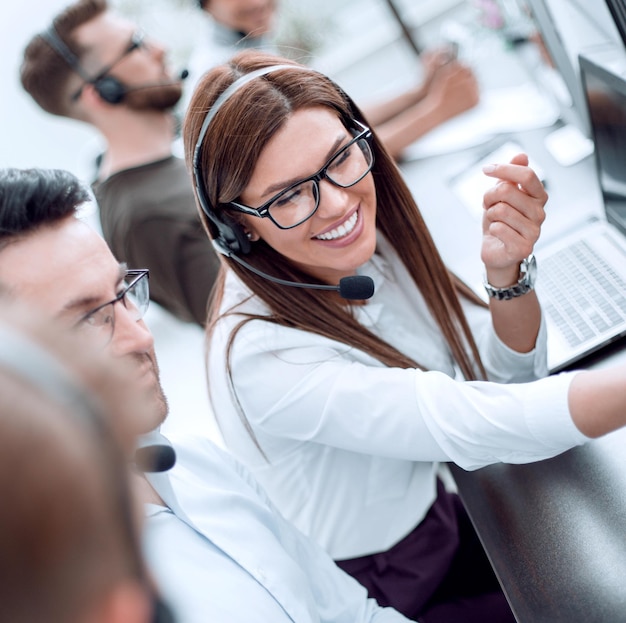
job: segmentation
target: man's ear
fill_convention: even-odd
[[[126,580],[111,589],[107,595],[97,604],[93,606],[85,619],[85,623],[149,623],[153,620],[152,616],[153,604],[145,585],[132,580]]]
[[[104,105],[108,105],[101,97],[93,84],[87,82],[83,87],[80,94],[79,99],[84,106],[88,106],[90,108],[96,107],[100,107]]]

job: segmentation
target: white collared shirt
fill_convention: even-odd
[[[147,505],[144,532],[144,549],[147,561],[164,598],[173,609],[179,623],[205,623],[210,622],[247,623],[255,622],[288,623],[408,623],[407,619],[391,608],[380,608],[359,583],[336,566],[327,553],[280,515],[248,472],[230,456],[209,441],[197,438],[181,441],[172,439],[177,455],[176,466],[169,472],[147,475],[150,482],[168,506]]]
[[[283,514],[316,540],[337,560],[388,550],[418,524],[434,500],[437,461],[452,461],[469,470],[497,462],[530,462],[555,455],[586,440],[572,422],[567,405],[567,391],[572,375],[564,374],[525,384],[547,374],[545,326],[543,322],[534,351],[524,354],[513,352],[496,337],[488,310],[466,302],[464,307],[491,382],[467,382],[459,380],[449,351],[422,298],[389,244],[379,235],[376,256],[359,272],[372,276],[377,287],[373,298],[365,305],[352,307],[359,322],[430,370],[388,368],[365,353],[319,335],[258,320],[247,323],[234,340],[231,362],[235,401],[225,365],[226,342],[241,316],[232,315],[219,321],[209,347],[209,377],[214,409],[227,447],[248,466]],[[231,271],[227,279],[222,311],[240,303],[243,313],[267,314],[266,308]],[[237,400],[264,456],[260,453],[237,407]]]

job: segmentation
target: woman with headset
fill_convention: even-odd
[[[547,195],[524,155],[485,171],[498,183],[485,194],[482,253],[491,303],[485,306],[445,267],[412,196],[392,160],[352,100],[326,76],[295,63],[256,52],[244,52],[206,74],[194,93],[184,125],[185,149],[204,223],[224,262],[208,324],[208,372],[212,400],[227,447],[250,467],[283,513],[324,546],[339,565],[360,580],[378,601],[422,622],[514,620],[457,496],[448,492],[437,477],[438,462],[451,461],[469,470],[496,462],[531,462],[551,456],[625,424],[619,404],[626,396],[622,369],[599,379],[596,373],[565,374],[538,380],[547,374],[545,328],[533,286],[536,266],[531,252],[540,232]]]

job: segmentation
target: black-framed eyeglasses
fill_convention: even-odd
[[[127,56],[136,50],[145,46],[145,33],[141,30],[135,30],[132,35],[129,44],[115,60],[106,66],[90,79],[85,81],[85,83],[70,97],[73,101],[77,100],[80,96],[86,84],[92,84],[103,78],[119,63]]]
[[[371,146],[372,134],[369,128],[356,120],[353,120],[357,134],[328,160],[320,170],[313,175],[297,182],[284,189],[259,207],[255,208],[236,202],[230,202],[228,206],[238,211],[260,218],[270,218],[275,225],[281,229],[288,229],[298,226],[313,216],[319,207],[320,197],[319,183],[324,179],[341,188],[347,188],[356,184],[371,171],[374,161],[374,156]]]
[[[148,281],[149,269],[139,269],[137,270],[127,270],[125,276],[122,289],[114,299],[97,307],[86,314],[76,323],[75,328],[89,333],[103,346],[109,344],[113,338],[115,327],[115,304],[121,301],[126,309],[132,314],[132,318],[136,321],[140,320],[144,316],[149,304],[149,285]]]

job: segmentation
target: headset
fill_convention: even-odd
[[[214,247],[220,254],[225,255],[259,276],[282,285],[323,290],[338,291],[343,298],[357,300],[369,299],[374,293],[374,284],[370,277],[363,276],[352,276],[341,279],[338,286],[293,282],[277,278],[261,271],[241,258],[240,254],[245,255],[251,251],[251,243],[240,224],[225,211],[218,214],[208,198],[201,171],[201,148],[210,123],[223,105],[238,91],[252,80],[280,70],[293,70],[314,72],[315,70],[298,65],[279,64],[258,69],[242,76],[235,81],[220,94],[204,118],[193,153],[192,162],[192,172],[197,198],[202,210],[214,227],[216,235],[212,242]],[[333,83],[353,110],[356,106],[349,96],[337,85]]]
[[[89,75],[82,66],[78,58],[61,38],[54,26],[52,24],[47,30],[39,35],[56,51],[72,70],[76,72],[86,83],[92,85],[102,100],[112,105],[116,105],[122,102],[128,93],[139,90],[160,87],[168,83],[159,82],[143,84],[135,87],[127,87],[118,79],[108,74],[113,65],[110,65],[95,77]],[[188,69],[183,69],[178,76],[178,80],[185,80],[189,74]]]
[[[192,165],[196,193],[202,210],[217,230],[217,235],[213,242],[219,252],[228,256],[234,253],[248,254],[251,249],[251,244],[242,227],[224,211],[219,215],[210,203],[202,177],[200,152],[209,125],[222,106],[238,91],[244,86],[255,79],[273,72],[285,69],[301,69],[305,71],[312,71],[307,68],[291,65],[281,64],[258,69],[240,77],[222,92],[206,115],[200,130],[193,154]]]
[[[39,35],[53,48],[72,70],[76,72],[86,83],[93,85],[96,91],[105,102],[112,104],[119,104],[124,98],[127,92],[127,88],[115,77],[108,75],[101,75],[94,78],[87,73],[80,63],[79,59],[63,40],[58,33],[53,24],[47,30]]]
[[[72,412],[80,422],[88,425],[99,439],[104,439],[104,444],[100,444],[111,456],[106,457],[111,469],[111,478],[115,480],[117,501],[119,506],[124,534],[139,580],[145,578],[153,607],[151,623],[174,623],[175,619],[170,608],[153,588],[145,576],[145,567],[134,529],[132,504],[123,466],[112,453],[114,446],[110,431],[106,425],[99,405],[83,386],[79,384],[67,368],[47,351],[24,334],[0,325],[0,365]]]

